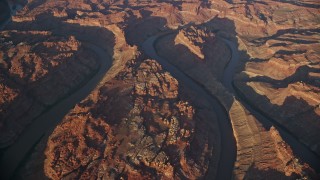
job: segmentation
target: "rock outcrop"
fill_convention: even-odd
[[[263,4],[259,3],[248,3],[241,5],[240,4],[232,10],[237,14],[237,19],[231,14],[226,16],[233,19],[238,33],[237,37],[240,49],[243,50],[242,56],[243,64],[243,68],[236,78],[235,84],[238,89],[252,105],[262,111],[268,116],[281,124],[317,154],[320,155],[319,126],[320,109],[319,82],[318,78],[320,73],[319,58],[320,51],[319,40],[320,27],[317,19],[319,18],[319,2],[311,1],[307,2],[303,1],[295,2],[283,2],[285,5],[280,5],[282,2],[266,1]],[[242,11],[247,12],[241,16],[237,13]],[[246,21],[246,29],[244,29],[244,21]],[[233,5],[238,4],[234,0]]]
[[[119,73],[116,77],[103,84],[92,92],[90,96],[77,105],[63,120],[55,129],[48,139],[45,154],[44,173],[50,179],[73,178],[103,178],[108,179],[119,178],[138,179],[142,178],[151,179],[155,177],[171,179],[181,179],[185,178],[192,179],[200,178],[205,176],[209,166],[209,162],[218,156],[219,148],[217,143],[219,136],[214,125],[214,114],[206,109],[211,107],[202,106],[201,110],[192,104],[188,98],[188,93],[183,91],[183,85],[180,84],[154,60],[135,60],[127,63],[126,68]],[[28,173],[31,169],[27,169],[23,177],[31,179],[40,176]],[[34,169],[38,164],[34,157],[29,163],[28,167]],[[36,156],[41,159],[41,149]]]
[[[197,77],[198,80],[204,82],[208,81],[211,79],[217,79],[221,78],[223,70],[227,63],[230,57],[230,52],[228,48],[220,38],[216,38],[214,31],[214,27],[209,25],[195,25],[181,29],[178,33],[177,33],[162,37],[156,42],[156,47],[160,54],[173,64],[178,66],[182,70]]]
[[[226,88],[218,81],[221,76],[221,71],[215,67],[203,67],[203,61],[199,57],[200,49],[198,45],[196,49],[194,43],[189,43],[193,40],[198,39],[193,36],[200,38],[203,35],[195,33],[187,35],[187,33],[182,34],[181,31],[176,35],[168,35],[157,41],[156,47],[160,56],[164,57],[173,64],[188,74],[192,78],[200,83],[214,96],[218,98],[228,111],[237,143],[237,158],[234,169],[234,177],[235,179],[268,177],[277,178],[282,178],[286,177],[290,179],[305,177],[314,177],[314,173],[311,168],[307,165],[300,162],[290,149],[285,151],[279,150],[279,143],[274,138],[274,127],[270,132],[264,128],[260,122],[246,110],[237,99],[233,98],[232,94],[227,92]],[[226,30],[218,24],[219,21],[223,21],[223,19],[216,19],[203,25],[211,29],[212,32],[217,32],[224,29],[224,33],[219,32],[218,34],[232,39],[236,39],[233,33]],[[221,49],[210,48],[211,53],[217,56],[212,59],[204,56],[204,61],[211,61],[220,57],[225,57],[220,64],[227,63],[228,57],[230,57],[228,49],[221,51]],[[201,43],[206,45],[211,44],[218,46],[223,45],[223,41],[219,43],[215,42],[205,41]],[[254,98],[255,94],[247,89],[242,92],[248,97]],[[241,83],[246,84],[237,76],[234,83],[237,85]],[[180,40],[181,44],[187,48],[182,49],[175,41]],[[298,164],[292,166],[287,163],[292,160]],[[311,93],[309,97],[317,99],[317,95]],[[308,137],[316,138],[315,133]],[[275,93],[274,89],[269,91],[269,93]],[[290,109],[291,112],[296,112],[296,109]],[[283,159],[284,154],[290,154]],[[183,37],[184,41],[181,41],[183,35],[188,37]],[[297,77],[303,77],[300,73]],[[212,73],[213,69],[217,72]],[[276,72],[282,73],[281,70]],[[261,69],[263,73],[266,71]],[[273,115],[280,114],[278,112]]]
[[[91,43],[101,48],[113,59],[112,66],[91,94],[77,105],[67,114],[59,125],[43,137],[17,175],[26,179],[87,179],[91,178],[120,179],[151,179],[156,177],[161,179],[196,179],[205,177],[208,170],[214,174],[220,160],[219,131],[215,110],[166,71],[154,60],[150,60],[141,52],[141,45],[149,37],[168,30],[173,32],[158,39],[155,45],[157,53],[201,85],[224,106],[229,116],[237,143],[237,157],[233,173],[235,179],[279,179],[316,178],[312,169],[302,162],[280,136],[276,128],[266,128],[243,106],[242,101],[247,101],[253,107],[282,126],[316,153],[320,155],[319,129],[320,105],[319,28],[319,2],[315,0],[285,1],[281,0],[249,1],[235,0],[229,1],[217,0],[201,1],[195,0],[179,1],[142,1],[130,0],[118,1],[102,0],[98,1],[30,0],[12,16],[12,21],[5,25],[0,34],[0,148],[4,148],[15,142],[19,135],[35,118],[86,83],[100,67],[97,57],[85,44]],[[233,84],[237,92],[231,92],[222,83],[224,69],[232,56],[230,49],[220,37],[226,38],[237,44],[241,60]],[[7,8],[0,7],[0,21],[7,18]],[[24,4],[24,1],[9,1],[9,5]]]
[[[294,179],[301,178],[310,179],[317,178],[315,172],[306,164],[301,162],[293,153],[289,145],[284,142],[278,131],[272,126],[269,131],[264,128],[258,120],[245,109],[237,99],[233,104],[229,112],[237,143],[237,158],[234,169],[234,179],[266,179],[270,178],[281,179]]]
[[[94,53],[83,44],[78,41],[73,35],[66,38],[54,36],[50,32],[44,31],[1,31],[0,58],[1,79],[0,98],[0,129],[0,148],[6,147],[12,143],[32,120],[38,116],[47,108],[74,91],[89,78],[93,75],[98,68],[99,64]]]
[[[203,60],[204,58],[204,53],[203,51],[205,44],[209,44],[214,43],[214,34],[208,30],[204,28],[205,29],[196,29],[196,27],[194,26],[190,26],[192,27],[186,29],[180,30],[176,37],[174,41],[175,43],[175,45],[180,44],[184,45],[186,47],[194,54],[199,58]]]

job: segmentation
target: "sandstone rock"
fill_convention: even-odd
[[[110,81],[103,84],[94,90],[93,94],[97,93],[95,103],[89,103],[94,96],[90,96],[77,105],[64,119],[62,123],[57,126],[49,138],[45,154],[46,158],[44,166],[46,176],[52,179],[78,177],[82,178],[93,177],[113,178],[117,177],[140,178],[152,178],[156,175],[157,177],[170,179],[177,178],[191,178],[204,177],[207,170],[209,161],[212,155],[212,142],[209,143],[210,128],[205,123],[196,113],[192,103],[184,100],[184,95],[177,90],[181,85],[154,60],[138,60],[132,68],[126,68]],[[143,93],[136,88],[138,83],[145,84]],[[198,146],[206,148],[200,150]],[[198,155],[198,151],[203,152]],[[182,130],[186,132],[181,134]]]
[[[0,53],[2,57],[0,62],[1,74],[1,98],[0,102],[1,132],[1,147],[5,147],[13,143],[15,139],[33,119],[42,113],[46,107],[52,105],[74,90],[97,70],[98,64],[92,51],[86,48],[72,36],[68,38],[57,37],[51,36],[51,33],[44,31],[21,31],[14,30],[0,32],[3,36]],[[9,136],[9,134],[14,134],[14,136]]]
[[[45,173],[39,173],[54,179],[64,178],[77,179],[102,178],[107,179],[149,179],[155,177],[173,179],[193,179],[202,178],[208,170],[209,159],[214,162],[212,167],[217,167],[219,152],[218,134],[213,109],[206,108],[205,103],[195,98],[188,99],[188,90],[153,60],[149,60],[137,50],[148,37],[169,29],[179,28],[179,32],[163,37],[157,41],[156,48],[159,54],[206,88],[213,96],[217,97],[229,112],[237,141],[237,159],[234,170],[235,178],[256,179],[266,177],[275,179],[305,177],[305,172],[312,174],[306,165],[296,161],[289,148],[279,137],[274,129],[269,132],[237,102],[221,83],[223,71],[231,56],[228,48],[218,36],[226,37],[238,43],[241,57],[241,64],[234,82],[239,91],[245,93],[245,98],[257,107],[281,123],[314,151],[318,153],[320,148],[319,141],[319,95],[319,2],[315,0],[307,1],[242,1],[238,0],[228,1],[217,0],[213,1],[130,1],[41,1],[30,1],[12,17],[12,22],[6,25],[0,36],[0,140],[3,147],[8,146],[32,119],[86,81],[99,67],[95,55],[85,47],[86,41],[93,42],[113,57],[113,65],[96,89],[73,109],[55,129],[48,140],[43,140],[42,144],[47,144],[47,150],[44,158],[43,148],[38,150],[41,158],[31,157],[30,162],[41,160],[27,168],[30,179],[37,179],[31,171],[45,167]],[[215,121],[209,123],[205,121],[208,116]],[[196,101],[201,108],[195,107]]]

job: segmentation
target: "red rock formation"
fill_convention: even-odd
[[[47,1],[31,0],[13,18],[1,33],[0,56],[0,129],[1,145],[4,147],[13,142],[16,136],[37,116],[88,79],[98,68],[95,56],[84,44],[88,41],[101,47],[113,57],[113,65],[96,89],[73,109],[55,129],[47,141],[43,139],[36,154],[29,159],[30,166],[22,174],[45,168],[45,173],[38,174],[41,178],[45,175],[53,179],[66,178],[86,179],[96,177],[137,179],[158,177],[176,179],[203,177],[207,171],[209,158],[216,163],[219,154],[218,135],[212,133],[212,125],[204,120],[212,116],[213,110],[202,110],[193,104],[198,100],[187,99],[188,94],[174,78],[153,60],[145,60],[139,56],[139,46],[150,36],[171,28],[181,27],[179,31],[159,39],[156,46],[158,53],[202,85],[214,96],[218,98],[229,112],[238,148],[234,173],[236,178],[294,178],[312,174],[306,165],[296,162],[296,158],[274,129],[268,131],[254,118],[246,110],[219,81],[231,55],[227,46],[218,36],[226,37],[238,43],[241,54],[241,63],[234,84],[249,102],[282,125],[318,154],[319,152],[319,85],[319,1],[241,1],[237,0],[229,1],[130,1],[61,1],[51,0]],[[43,154],[43,144],[47,144],[46,155]],[[29,177],[35,179],[32,172]]]
[[[209,141],[212,137],[210,128],[206,128],[206,123],[195,111],[194,107],[187,101],[183,100],[184,95],[178,92],[179,83],[167,72],[163,71],[160,65],[152,60],[146,60],[141,63],[128,65],[126,70],[119,73],[117,77],[94,91],[91,96],[80,103],[65,117],[63,121],[54,131],[49,138],[46,151],[45,172],[48,177],[53,179],[68,178],[84,178],[88,177],[105,178],[151,178],[155,175],[161,178],[196,178],[203,177],[206,173],[213,148]]]
[[[72,36],[65,38],[52,36],[51,32],[41,31],[18,31],[5,31],[1,32],[3,38],[1,39],[0,52],[1,60],[0,64],[1,72],[1,99],[0,103],[1,135],[1,147],[5,147],[12,143],[25,127],[29,123],[40,114],[49,106],[53,104],[73,91],[82,83],[95,73],[98,67],[98,64],[92,51],[85,47]]]

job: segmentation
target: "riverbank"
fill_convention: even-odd
[[[237,159],[235,162],[234,173],[234,177],[243,178],[245,174],[254,172],[253,163],[257,166],[273,168],[277,168],[283,172],[287,168],[287,162],[292,161],[289,159],[283,159],[279,158],[275,139],[271,136],[271,132],[268,131],[273,122],[268,122],[269,128],[264,129],[265,122],[261,123],[255,118],[257,115],[253,115],[248,107],[243,105],[241,100],[240,102],[237,97],[231,101],[226,100],[234,97],[231,95],[236,92],[233,88],[233,77],[235,73],[235,69],[239,60],[239,56],[233,42],[224,39],[225,42],[229,47],[232,54],[232,58],[226,67],[223,78],[223,87],[218,81],[206,81],[196,76],[193,77],[201,84],[204,84],[204,86],[213,96],[217,97],[224,106],[228,110],[230,119],[231,120],[234,134],[237,140]],[[289,141],[287,137],[283,137],[287,140],[290,146],[292,144],[294,149],[293,153],[299,157],[301,156],[302,162],[307,162],[313,167],[317,167],[317,163],[313,160],[315,159],[308,157],[313,154],[307,149],[300,151],[303,145],[292,137]],[[164,51],[160,51],[160,53],[166,52],[166,54],[174,53],[178,50],[174,50],[175,47],[170,47]],[[194,75],[188,68],[185,72],[192,78]],[[185,67],[180,63],[174,65],[178,67]],[[162,44],[158,44],[158,46],[163,48],[164,41]],[[299,150],[301,154],[294,153]],[[291,170],[286,170],[289,175]],[[293,171],[300,171],[298,168]],[[261,116],[257,117],[260,121]],[[277,126],[280,130],[282,135],[282,130]],[[254,173],[263,173],[263,171]],[[176,57],[177,61],[180,59]],[[302,155],[306,153],[308,155]],[[296,142],[291,141],[292,139]],[[285,152],[282,151],[280,154]],[[165,42],[167,44],[171,43]],[[227,91],[225,87],[227,87]],[[268,144],[268,146],[264,145]]]
[[[235,89],[232,81],[226,80],[230,78],[224,78],[224,83],[228,90],[234,93],[243,106],[267,129],[271,129],[271,126],[275,127],[279,132],[281,136],[284,140],[292,149],[295,155],[301,159],[304,162],[308,163],[312,167],[318,172],[320,172],[320,157],[317,155],[302,142],[299,141],[297,137],[292,134],[279,123],[270,118],[247,102],[245,100],[245,96],[241,94],[239,90]],[[226,69],[225,68],[225,73],[224,77],[230,76],[234,77],[235,73],[235,69],[239,63],[239,56],[237,48],[234,42],[230,41],[231,40],[224,39],[225,42],[229,47],[232,53],[232,57]]]
[[[96,52],[99,57],[100,64],[100,68],[94,77],[88,81],[85,85],[65,99],[64,99],[48,110],[35,120],[33,122],[22,134],[18,140],[4,152],[1,161],[0,167],[5,170],[2,175],[2,179],[10,179],[15,171],[15,170],[23,160],[27,156],[29,152],[44,134],[50,129],[58,124],[63,117],[67,114],[69,110],[73,108],[75,104],[79,102],[83,99],[90,94],[90,93],[96,86],[100,81],[111,66],[111,57],[102,49],[92,44],[87,44],[87,47]]]
[[[209,101],[211,105],[214,109],[218,116],[218,122],[220,131],[221,139],[220,144],[221,146],[219,155],[214,158],[217,158],[218,165],[215,165],[216,170],[209,169],[209,173],[207,175],[208,180],[214,176],[217,179],[231,179],[232,175],[233,165],[235,158],[236,151],[235,142],[230,123],[227,114],[225,110],[218,100],[214,98],[201,86],[195,81],[181,71],[177,68],[169,63],[164,59],[159,56],[154,48],[154,44],[157,39],[167,34],[161,34],[148,38],[150,39],[146,40],[142,46],[146,54],[152,58],[155,59],[167,70],[176,78],[180,81],[184,83],[189,88],[193,90],[198,94],[202,96]],[[210,171],[217,171],[214,173],[210,173]]]

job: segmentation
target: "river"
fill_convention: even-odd
[[[214,179],[231,179],[235,160],[236,160],[236,143],[233,134],[231,124],[226,111],[217,99],[204,90],[204,88],[166,60],[158,55],[154,47],[154,44],[157,39],[170,33],[163,33],[149,38],[144,42],[143,49],[147,55],[156,60],[180,82],[184,83],[188,87],[199,94],[200,94],[206,98],[214,108],[218,116],[221,135],[221,151],[216,178]],[[319,157],[298,140],[277,122],[265,116],[265,115],[258,111],[243,99],[237,92],[233,85],[233,78],[236,72],[236,68],[239,63],[239,55],[237,47],[235,43],[222,37],[218,37],[224,41],[231,51],[232,56],[225,69],[222,82],[225,87],[245,106],[248,111],[258,119],[258,121],[262,123],[264,127],[270,128],[272,126],[276,127],[282,137],[291,147],[295,155],[302,159],[302,161],[307,163],[319,173],[320,161]],[[207,178],[210,179],[215,178],[208,174]]]
[[[235,89],[233,85],[233,77],[236,73],[235,69],[239,63],[239,56],[238,49],[235,43],[229,40],[221,38],[226,44],[229,48],[232,54],[231,60],[229,62],[224,72],[223,81],[224,86],[231,92],[232,92],[245,108],[261,123],[262,123],[265,128],[269,128],[272,126],[276,127],[285,142],[290,145],[295,155],[301,159],[302,161],[307,163],[314,169],[318,172],[320,172],[320,157],[310,150],[306,145],[301,142],[291,133],[279,123],[271,118],[266,114],[258,109],[253,105],[247,101],[243,97],[240,92]]]
[[[1,170],[6,170],[1,172],[5,176],[1,179],[9,179],[23,160],[27,156],[34,146],[45,133],[57,125],[70,110],[79,102],[90,94],[90,93],[102,79],[112,64],[111,59],[108,54],[100,48],[92,44],[87,44],[88,47],[97,53],[101,66],[96,75],[91,79],[82,87],[71,95],[56,104],[44,113],[25,129],[17,141],[4,152],[0,164]],[[214,109],[217,115],[221,136],[221,149],[217,172],[215,179],[231,179],[235,160],[236,160],[236,144],[231,125],[227,112],[218,100],[205,90],[203,87],[177,68],[159,56],[157,54],[154,48],[154,44],[157,39],[165,34],[158,34],[147,39],[142,45],[143,49],[147,55],[156,60],[179,81],[207,100]],[[223,40],[231,50],[232,57],[224,72],[223,81],[224,86],[239,99],[242,104],[266,127],[275,126],[279,131],[283,138],[292,148],[295,154],[319,172],[320,164],[320,158],[316,155],[289,133],[279,124],[266,116],[257,110],[243,99],[233,87],[233,77],[235,73],[235,69],[239,62],[239,56],[237,46],[231,41],[224,39]],[[212,179],[212,175],[209,170],[208,179]]]
[[[235,160],[236,160],[236,144],[232,129],[231,124],[228,117],[227,112],[217,99],[209,94],[203,87],[185,74],[176,67],[172,65],[164,59],[158,56],[154,48],[154,42],[160,37],[165,35],[160,34],[155,36],[151,37],[144,42],[142,46],[145,53],[152,58],[158,61],[162,66],[166,70],[181,83],[195,92],[199,95],[203,96],[203,98],[207,100],[214,109],[217,115],[220,130],[221,142],[221,147],[220,158],[217,171],[216,179],[231,179]],[[212,179],[213,174],[210,174],[210,167],[207,175],[208,179]]]
[[[111,57],[104,50],[97,46],[87,43],[83,43],[89,48],[95,52],[99,56],[100,67],[97,73],[83,86],[66,98],[62,100],[49,109],[36,119],[28,126],[25,129],[14,144],[9,147],[2,155],[2,158],[0,162],[1,176],[2,180],[10,179],[13,175],[15,171],[19,166],[22,161],[28,156],[30,152],[44,134],[53,129],[74,106],[89,95],[90,93],[97,85],[102,79],[112,64]]]

